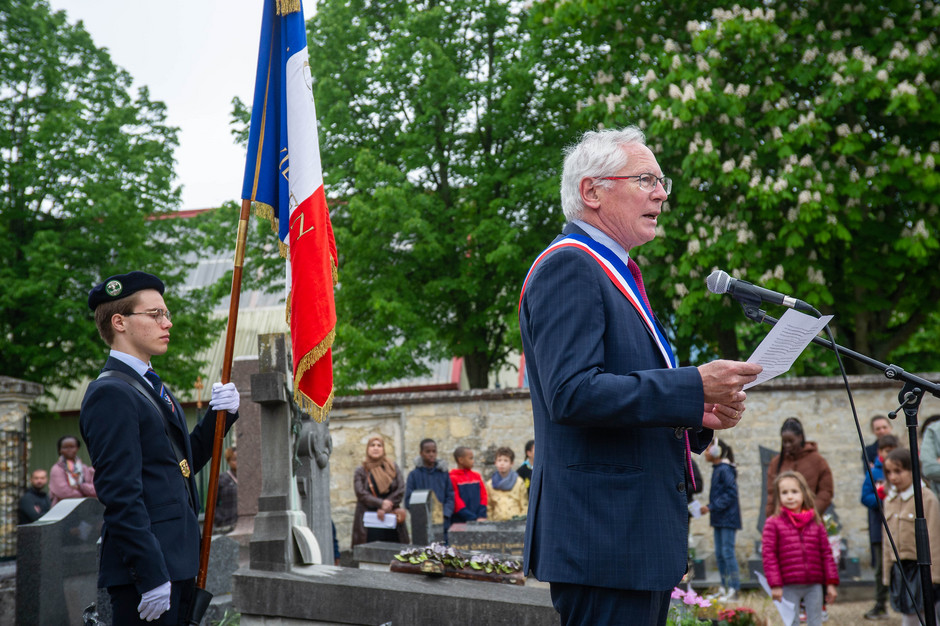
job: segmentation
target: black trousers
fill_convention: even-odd
[[[665,626],[670,600],[671,590],[661,591],[644,591],[615,589],[564,583],[550,583],[553,606],[560,614],[562,626]]]
[[[887,604],[889,592],[888,588],[883,581],[883,543],[872,543],[871,547],[875,568],[876,598],[876,605],[885,608]]]
[[[141,619],[137,608],[141,601],[141,594],[136,591],[135,585],[123,585],[108,587],[111,602],[112,616],[112,626],[138,625],[155,626],[185,626],[195,589],[195,579],[183,581],[172,581],[171,586],[170,608],[161,615],[159,619],[149,622]]]

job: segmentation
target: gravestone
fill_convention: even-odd
[[[496,522],[483,520],[464,523],[453,523],[449,530],[449,544],[457,549],[469,551],[473,550],[517,556],[522,556],[523,552],[525,532],[525,521],[504,521]]]
[[[252,400],[261,406],[262,492],[258,499],[258,511],[254,521],[254,529],[249,546],[249,561],[252,569],[271,571],[287,571],[296,563],[322,563],[320,548],[308,527],[305,513],[292,509],[291,492],[293,485],[292,467],[293,447],[287,378],[285,374],[288,370],[288,352],[284,336],[280,334],[259,336],[259,373],[251,377]]]
[[[232,590],[232,583],[231,576],[239,568],[239,542],[225,535],[214,535],[211,540],[211,544],[205,589],[215,596],[230,594]]]
[[[94,498],[60,500],[46,515],[34,523],[20,526],[17,530],[16,623],[21,626],[56,624],[82,626],[82,610],[97,600],[97,543],[103,521],[104,506]]]
[[[416,490],[412,492],[408,506],[411,522],[411,540],[414,545],[424,546],[436,541],[443,541],[443,507],[432,490]]]

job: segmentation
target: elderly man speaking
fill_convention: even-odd
[[[744,386],[762,370],[758,364],[720,360],[697,367],[679,367],[664,333],[648,303],[640,271],[629,255],[634,248],[652,240],[671,187],[638,127],[587,133],[566,155],[561,188],[562,206],[568,222],[562,234],[536,259],[524,282],[519,315],[533,408],[535,437],[540,449],[532,474],[525,543],[525,571],[550,584],[553,603],[566,625],[665,625],[670,593],[686,571],[688,520],[685,488],[692,452],[702,452],[715,430],[735,427],[744,411]]]

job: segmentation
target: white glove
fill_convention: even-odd
[[[157,619],[166,611],[170,608],[171,581],[168,581],[153,589],[142,594],[142,598],[140,603],[137,608],[140,618],[149,622]]]
[[[221,410],[225,410],[232,414],[237,413],[240,402],[240,395],[236,388],[234,383],[231,382],[224,384],[217,382],[212,385],[212,396],[210,402],[210,408],[216,411]]]

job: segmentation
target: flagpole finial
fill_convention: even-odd
[[[277,14],[280,15],[287,15],[301,10],[301,5],[300,0],[276,0]]]

